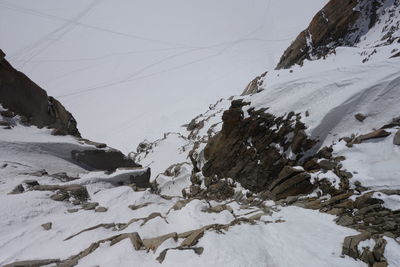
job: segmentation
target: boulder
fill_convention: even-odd
[[[365,232],[358,235],[352,236],[347,236],[344,240],[342,250],[342,254],[349,256],[355,259],[356,259],[360,256],[360,252],[358,249],[358,244],[362,241],[364,241],[371,238],[371,234],[367,232]]]
[[[267,74],[269,72],[265,72],[258,76],[249,83],[244,90],[241,95],[243,96],[246,95],[254,94],[259,92],[262,90],[261,87],[263,85],[264,79],[263,79]]]
[[[72,197],[79,201],[85,201],[89,198],[89,194],[87,191],[86,187],[77,184],[73,184],[71,185],[62,186],[60,185],[37,185],[32,187],[32,190],[41,191],[58,191],[53,195],[51,197],[52,199],[58,201],[63,201]]]
[[[37,180],[33,180],[29,179],[30,180],[25,180],[21,183],[27,184],[25,185],[29,188],[39,185],[38,181]]]
[[[362,122],[366,119],[366,115],[365,115],[361,113],[358,113],[353,116],[359,121]]]
[[[24,192],[25,190],[23,186],[21,185],[23,184],[20,184],[14,187],[14,189],[8,194],[19,194]]]
[[[106,212],[109,210],[107,208],[103,207],[99,206],[101,207],[96,207],[95,210],[95,212],[101,212],[99,213]]]
[[[50,222],[40,225],[44,228],[43,229],[47,231],[51,229],[52,227],[52,223]]]

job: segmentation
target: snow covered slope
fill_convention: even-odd
[[[51,136],[49,130],[40,130],[33,127],[17,126],[10,130],[0,130],[1,164],[0,202],[2,202],[0,228],[0,266],[7,266],[11,262],[29,260],[12,266],[26,266],[34,260],[38,263],[65,266],[133,266],[161,266],[187,266],[218,266],[222,264],[232,266],[321,266],[364,266],[348,257],[340,258],[341,242],[345,236],[358,234],[353,230],[337,225],[332,221],[334,216],[296,207],[284,207],[268,201],[262,205],[252,205],[245,202],[227,201],[220,202],[197,199],[183,199],[172,190],[164,191],[169,197],[152,193],[148,190],[135,192],[131,186],[116,186],[106,182],[111,175],[100,172],[88,172],[53,155],[28,145],[44,142],[48,144],[77,144],[74,138]],[[60,201],[55,198],[51,186],[69,187],[84,186],[89,194],[88,202],[77,203],[74,197]],[[66,172],[71,181],[62,180],[54,172]],[[19,184],[24,188],[23,192],[12,189]],[[180,188],[179,183],[167,186]],[[23,142],[23,146],[18,146],[18,142]]]
[[[75,141],[68,137],[52,137],[47,130],[17,126],[11,129],[0,129],[0,202],[5,204],[0,211],[0,265],[10,266],[32,263],[54,266],[223,266],[400,266],[400,185],[398,176],[400,156],[400,57],[392,57],[400,48],[398,42],[381,42],[388,29],[395,25],[397,16],[385,16],[399,12],[396,0],[386,0],[376,24],[351,46],[335,48],[335,52],[323,59],[304,61],[304,65],[281,70],[271,70],[259,80],[263,82],[253,95],[229,97],[219,100],[195,118],[186,120],[185,128],[152,139],[150,134],[129,156],[139,163],[152,168],[151,185],[145,189],[133,184],[123,185],[113,182],[126,173],[127,169],[119,169],[115,172],[89,171],[61,162],[59,156],[39,149],[31,149],[36,143],[67,144]],[[238,183],[233,170],[230,177],[218,175],[205,176],[203,167],[211,161],[206,149],[215,146],[221,152],[218,160],[231,168],[231,154],[236,163],[251,162],[251,169],[264,168],[259,155],[274,152],[265,160],[271,173],[280,166],[278,177],[270,176],[272,183],[264,183],[262,190],[253,191]],[[301,136],[303,129],[309,138],[316,138],[315,146],[301,154],[292,149],[296,138],[301,145],[307,136]],[[71,103],[96,102],[102,90],[94,90],[89,93],[71,97]],[[250,126],[257,139],[233,135],[229,125]],[[300,188],[304,181],[312,188],[307,192],[278,196],[287,189]],[[121,114],[114,115],[103,105],[104,114],[97,112],[99,118],[117,120],[126,117]],[[75,20],[51,37],[58,36],[71,27],[80,25]],[[181,109],[178,99],[165,104]],[[249,167],[238,164],[232,168],[238,172]],[[191,78],[184,69],[179,69],[185,80]],[[38,51],[37,47],[27,53],[33,53],[31,64]],[[203,79],[202,73],[196,73],[196,79]],[[163,100],[175,94],[166,92]],[[182,120],[189,112],[175,117]],[[161,89],[164,81],[155,80]],[[391,34],[396,38],[398,29]],[[67,172],[63,176],[54,172]],[[238,122],[255,122],[243,125]],[[121,103],[132,101],[124,98]],[[39,42],[46,47],[48,42]],[[248,134],[245,130],[236,132]]]
[[[59,100],[75,115],[82,134],[89,139],[101,141],[126,152],[133,150],[139,142],[146,138],[159,139],[165,131],[178,131],[180,125],[189,120],[219,98],[240,93],[250,79],[267,68],[273,68],[283,51],[293,39],[307,24],[313,14],[325,4],[328,0],[309,0],[305,3],[287,0],[184,1],[180,0],[160,1],[116,1],[86,0],[77,2],[40,0],[36,1],[15,0],[0,2],[0,46],[8,56],[11,63]]]

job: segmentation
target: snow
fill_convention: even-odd
[[[151,190],[135,191],[130,186],[116,186],[107,182],[132,171],[120,169],[111,174],[103,172],[88,172],[64,158],[71,148],[87,146],[70,137],[51,136],[50,130],[17,125],[11,130],[0,129],[0,266],[18,260],[52,258],[64,259],[85,249],[95,242],[118,234],[136,232],[144,239],[175,232],[180,233],[213,224],[229,224],[237,218],[246,218],[262,213],[254,225],[243,222],[221,230],[206,230],[195,246],[205,248],[200,256],[190,250],[169,250],[161,266],[366,266],[363,262],[341,255],[344,237],[359,234],[355,230],[337,225],[334,221],[335,216],[293,206],[281,206],[271,200],[263,202],[265,210],[257,206],[247,207],[234,200],[219,202],[194,198],[186,203],[182,196],[182,190],[190,185],[192,166],[187,153],[193,149],[200,159],[209,133],[214,134],[220,129],[222,112],[229,106],[230,100],[222,100],[194,119],[198,123],[204,120],[204,127],[189,132],[180,127],[221,97],[240,93],[249,80],[275,65],[286,46],[308,23],[311,17],[326,1],[310,0],[306,3],[273,0],[233,1],[146,1],[84,1],[78,2],[41,0],[35,1],[0,1],[0,46],[5,49],[9,60],[61,101],[76,117],[83,135],[96,141],[104,141],[125,151],[134,151],[137,144],[144,139],[155,140],[147,151],[131,154],[141,165],[152,167],[151,181],[157,182],[161,195],[153,194]],[[347,147],[340,137],[367,133],[384,125],[399,116],[400,58],[387,59],[397,44],[375,48],[374,43],[383,24],[378,24],[357,47],[339,48],[324,60],[306,61],[303,67],[295,66],[290,70],[269,71],[263,83],[264,91],[243,98],[256,108],[269,107],[268,111],[278,116],[293,110],[301,113],[309,134],[320,139],[320,146],[333,145],[333,156],[345,156],[342,168],[354,174],[351,183],[358,181],[371,190],[400,189],[399,174],[400,147],[393,145],[393,135],[399,129],[388,129],[390,136]],[[183,240],[169,238],[154,251],[134,250],[128,238],[112,246],[107,242],[78,262],[79,266],[160,266],[156,259],[164,249],[178,247]],[[7,194],[26,179],[36,179],[41,184],[85,184],[91,201],[109,209],[103,213],[80,209],[70,214],[67,209],[80,208],[69,202],[58,202],[50,199],[51,191],[26,191],[21,194]],[[385,256],[391,266],[400,266],[399,240],[384,237],[387,242]],[[37,177],[31,174],[41,168],[51,173],[64,171],[78,176],[79,180],[63,183],[48,175]],[[396,210],[400,207],[399,196],[375,192],[374,197],[382,199],[386,208]],[[313,179],[327,179],[337,188],[339,180],[333,172],[311,174]],[[105,223],[126,224],[126,228],[97,228],[66,239],[84,229]],[[224,204],[231,208],[218,212],[206,212],[210,208]],[[360,112],[368,115],[364,122],[357,121],[353,116]],[[46,232],[40,225],[52,221],[53,228]],[[360,243],[359,247],[375,245],[371,239]],[[377,49],[364,65],[360,59]],[[248,193],[241,186],[237,185],[235,192]],[[12,27],[13,31],[5,30],[3,21]],[[175,206],[179,200],[185,202],[180,209]],[[161,213],[145,222],[149,214]],[[171,173],[164,172],[172,165]]]
[[[243,0],[197,1],[169,0],[134,1],[120,0],[116,1],[86,0],[77,2],[41,0],[34,1],[22,0],[0,2],[0,46],[11,63],[63,103],[78,121],[78,126],[83,136],[92,140],[106,143],[127,153],[135,149],[138,143],[146,138],[152,140],[159,138],[164,132],[180,131],[180,125],[187,122],[219,98],[241,93],[249,81],[267,69],[272,69],[285,49],[301,30],[305,29],[314,14],[325,4],[328,0],[308,0],[307,4],[289,0]]]
[[[373,195],[374,198],[380,199],[384,201],[383,206],[388,209],[393,210],[400,210],[400,196],[398,195],[387,195],[383,193],[379,192],[375,192]]]
[[[400,248],[399,241],[396,241],[390,238],[385,237],[385,239],[387,242],[387,244],[385,248],[385,252],[384,255],[387,259],[390,267],[391,266],[399,266],[400,264]]]
[[[343,141],[334,146],[334,150],[336,154],[345,156],[347,158],[342,163],[344,168],[354,173],[353,174],[352,182],[359,181],[364,186],[370,187],[372,189],[379,189],[383,188],[394,189],[400,189],[400,182],[397,175],[400,173],[400,167],[398,163],[400,159],[400,147],[393,144],[393,138],[395,131],[391,130],[386,130],[392,133],[389,137],[366,141],[360,144],[357,144],[350,148],[346,147]]]

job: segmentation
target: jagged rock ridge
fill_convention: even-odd
[[[398,32],[399,28],[398,8],[400,4],[399,0],[370,0],[366,1],[352,0],[331,0],[324,8],[315,15],[308,28],[299,34],[296,39],[286,50],[280,60],[276,68],[281,69],[289,68],[296,64],[302,65],[304,60],[313,60],[323,58],[329,54],[334,52],[336,47],[343,46],[348,46],[352,47],[359,43],[367,32],[378,23],[382,24],[381,39],[368,47],[375,47],[391,44],[399,40]],[[386,13],[388,13],[388,18],[385,18]]]
[[[54,128],[54,134],[63,135],[67,135],[67,134],[79,137],[81,136],[77,127],[77,123],[71,113],[67,111],[59,101],[52,97],[47,95],[46,91],[41,88],[31,80],[24,74],[14,69],[8,61],[4,58],[5,54],[0,49],[0,103],[3,107],[16,114],[24,117],[25,122],[36,126],[40,128],[45,127]]]

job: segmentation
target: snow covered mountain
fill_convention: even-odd
[[[399,48],[400,2],[396,0],[331,0],[321,9],[289,46],[279,48],[280,55],[253,74],[256,78],[234,96],[231,91],[180,128],[167,132],[158,140],[149,135],[127,158],[104,145],[77,137],[51,135],[51,130],[27,125],[20,117],[1,107],[1,121],[6,129],[0,129],[0,192],[1,213],[0,228],[0,265],[9,266],[299,266],[400,266],[400,181],[398,177],[400,154],[400,65]],[[100,169],[114,151],[119,159],[130,164]],[[96,166],[98,153],[105,155],[106,160]],[[299,13],[306,9],[304,3],[299,3]]]
[[[182,123],[189,120],[220,98],[240,93],[248,81],[261,72],[276,65],[283,51],[327,0],[307,0],[307,4],[289,0],[225,0],[215,1],[211,0],[127,1],[84,0],[77,2],[66,0],[53,1],[45,0],[14,0],[0,2],[0,46],[13,66],[22,71],[66,106],[75,116],[82,134],[88,138],[106,143],[127,153],[133,150],[144,138],[155,139],[161,137],[164,132],[179,130]]]

